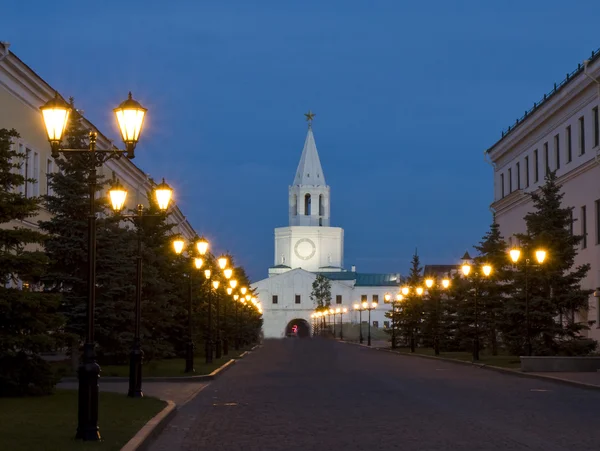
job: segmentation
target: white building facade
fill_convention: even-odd
[[[547,172],[556,170],[557,178],[564,194],[563,206],[573,206],[573,233],[585,235],[574,265],[590,263],[591,269],[582,284],[583,288],[596,289],[600,284],[600,122],[598,110],[600,103],[600,55],[593,52],[590,60],[582,64],[529,111],[506,131],[502,133],[502,138],[485,152],[494,169],[494,201],[492,205],[501,232],[510,245],[517,244],[514,234],[526,232],[524,216],[534,208],[527,193],[535,192],[542,186]],[[597,321],[586,335],[600,341],[600,310],[597,298],[590,296],[588,310],[579,312],[575,319],[579,321]]]
[[[352,322],[357,323],[359,314],[352,309],[353,303],[365,300],[378,302],[378,308],[370,313],[373,327],[385,327],[389,320],[383,315],[388,308],[384,303],[385,293],[396,294],[400,281],[400,274],[359,274],[353,266],[351,271],[344,270],[344,232],[342,228],[331,226],[330,188],[326,183],[314,138],[311,122],[312,116],[307,116],[309,120],[307,136],[293,183],[289,188],[289,226],[275,229],[274,264],[268,271],[269,277],[253,284],[263,309],[263,331],[265,338],[283,338],[293,323],[311,324],[311,315],[317,305],[311,300],[312,284],[319,273],[331,280],[331,307],[346,307],[348,312],[343,318],[344,323]],[[367,321],[366,311],[362,316],[363,323]]]

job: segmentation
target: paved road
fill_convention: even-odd
[[[152,451],[183,450],[306,451],[401,450],[405,451],[452,450],[482,450],[596,451],[600,449],[600,393],[538,380],[506,375],[483,369],[384,352],[322,339],[267,341],[264,346],[243,359],[184,406],[151,447]]]

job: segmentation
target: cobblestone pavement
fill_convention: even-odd
[[[318,338],[270,341],[242,360],[180,409],[179,413],[150,447],[152,451],[183,450],[306,451],[401,450],[405,451],[450,450],[490,450],[583,451],[600,449],[600,430],[597,426],[600,401],[600,393],[540,380],[521,378],[474,367],[393,354]]]
[[[190,399],[198,392],[208,385],[207,383],[191,382],[144,382],[142,388],[144,395],[172,401],[179,406],[181,406]],[[108,382],[102,383],[102,379],[100,379],[99,387],[101,392],[103,391],[127,394],[129,385],[127,381],[123,382]],[[57,388],[68,389],[78,389],[78,382],[62,382],[57,384]]]

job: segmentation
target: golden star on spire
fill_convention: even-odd
[[[313,119],[315,115],[310,109],[307,114],[306,112],[305,114],[306,120],[311,126]]]

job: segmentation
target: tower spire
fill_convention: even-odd
[[[308,129],[301,157],[293,184],[294,185],[326,186],[326,184],[322,168],[316,146],[312,129],[312,122],[315,115],[311,110],[304,114],[308,123]]]

